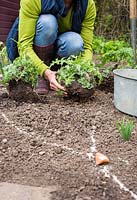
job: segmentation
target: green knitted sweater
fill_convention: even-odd
[[[20,17],[19,24],[19,35],[20,53],[24,51],[25,49],[25,51],[29,57],[33,60],[34,64],[38,67],[39,74],[42,76],[44,72],[48,67],[36,54],[33,49],[33,43],[35,32],[36,24],[38,19],[41,12],[41,0],[21,0],[20,10],[19,19]],[[81,34],[80,34],[84,42],[84,51],[81,56],[83,58],[81,59],[90,60],[92,59],[92,43],[94,26],[94,22],[96,14],[96,12],[95,5],[93,0],[88,0],[88,4],[85,17],[82,23],[82,29]],[[59,17],[58,21],[59,29],[59,33],[66,32],[71,30],[71,22],[73,11],[72,7],[68,13],[66,17]]]

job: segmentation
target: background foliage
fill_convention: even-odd
[[[95,33],[98,35],[104,36],[108,38],[109,39],[121,37],[128,37],[130,33],[129,12],[129,0],[95,0],[97,12],[97,16],[95,24]]]

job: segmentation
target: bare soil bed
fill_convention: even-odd
[[[6,91],[1,85],[0,90],[0,182],[8,182],[42,187],[52,185],[58,185],[58,190],[52,193],[52,200],[128,200],[137,199],[137,119],[134,117],[135,127],[133,133],[129,142],[124,142],[116,129],[115,125],[117,120],[121,119],[125,116],[127,120],[133,117],[120,113],[114,106],[113,101],[113,93],[103,90],[96,90],[93,96],[85,102],[78,102],[71,100],[60,98],[53,92],[49,93],[48,97],[37,103],[18,103],[8,98],[2,93]],[[108,156],[110,163],[106,165],[98,166],[95,165],[95,152],[100,152]]]

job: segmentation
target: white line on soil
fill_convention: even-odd
[[[124,185],[119,179],[118,181],[118,178],[114,175],[112,173],[111,177],[112,176],[114,182],[118,184],[121,190],[123,190],[130,193],[132,197],[136,200],[137,200],[137,195],[130,190],[125,186]]]
[[[137,195],[127,188],[117,177],[117,176],[110,173],[110,167],[108,166],[104,166],[103,169],[100,169],[99,172],[104,173],[105,177],[112,178],[113,181],[118,185],[119,185],[119,188],[124,191],[127,192],[129,192],[134,199],[137,200]]]
[[[134,199],[137,200],[137,195],[130,190],[120,181],[116,175],[111,174],[110,169],[110,167],[108,166],[104,166],[103,169],[101,169],[98,171],[104,173],[105,177],[112,178],[113,181],[118,185],[120,189],[126,192],[129,192]],[[95,134],[95,130],[92,130],[92,132],[89,132],[88,130],[92,144],[90,148],[92,157],[94,157],[93,154],[93,153],[97,152],[96,145]],[[89,160],[91,159],[89,156]]]
[[[81,157],[81,155],[85,156],[85,153],[76,151],[72,148],[65,146],[61,144],[53,143],[49,143],[45,141],[44,140],[43,144],[47,144],[46,145],[55,147],[59,147],[72,153],[73,154],[80,155]],[[13,127],[18,131],[20,131],[18,132],[25,135],[29,135],[30,137],[30,133],[28,133],[24,130],[18,127],[13,123],[15,122],[10,121],[7,116],[3,113],[2,112],[2,117],[3,117],[7,124],[11,124],[9,125]]]
[[[2,116],[5,120],[7,124],[10,124],[10,126],[14,127],[19,133],[27,135],[31,135],[29,133],[22,129],[21,129],[14,124],[14,122],[10,121],[9,120],[7,116],[3,113],[1,114]]]
[[[94,137],[95,133],[95,132],[94,128],[93,130],[89,132],[90,138],[92,145],[90,147],[90,151],[92,152],[87,153],[87,155],[90,161],[91,161],[91,158],[95,158],[95,155],[94,155],[96,151],[96,141]]]
[[[61,144],[53,143],[47,143],[45,140],[43,143],[48,145],[51,146],[55,147],[59,147],[72,153],[73,154],[77,155],[81,155],[87,158],[88,156],[88,160],[92,161],[91,160],[91,158],[95,158],[94,154],[95,154],[96,151],[97,153],[96,145],[95,134],[95,130],[91,130],[93,131],[88,133],[90,133],[90,138],[92,145],[90,146],[90,150],[91,152],[85,154],[84,152],[79,152],[72,149],[74,148],[70,148]],[[118,179],[116,175],[111,174],[110,169],[110,167],[108,166],[104,166],[103,169],[99,169],[99,172],[101,172],[106,176],[104,177],[112,178],[113,181],[118,185],[120,189],[126,192],[129,192],[132,197],[136,200],[137,200],[137,195],[130,190]],[[19,128],[13,123],[15,122],[10,121],[7,116],[3,113],[1,113],[2,117],[5,119],[6,123],[10,124],[13,127],[18,131],[23,134],[28,135],[30,135],[31,134],[26,132],[26,131]]]
[[[108,166],[103,166],[103,168],[101,169],[99,169],[99,173],[103,173],[105,177],[110,178],[110,171],[109,173],[110,170]]]

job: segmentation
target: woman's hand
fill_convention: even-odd
[[[61,89],[61,90],[65,91],[65,88],[58,83],[56,79],[56,72],[52,71],[49,69],[47,69],[44,73],[44,77],[49,80],[50,84],[50,88],[57,91],[57,90]]]

